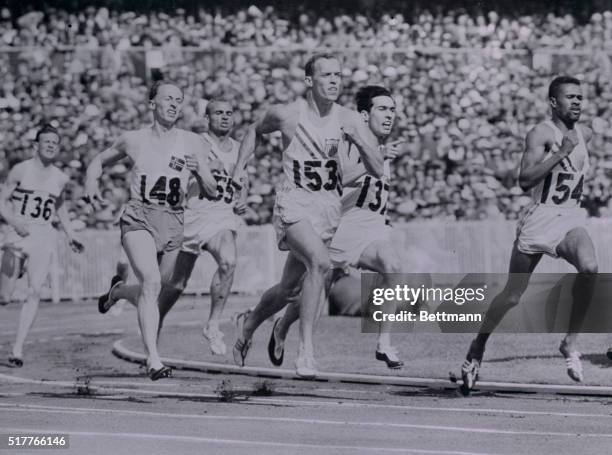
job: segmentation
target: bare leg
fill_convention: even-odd
[[[37,257],[30,258],[27,269],[29,284],[27,299],[24,303],[21,310],[16,338],[12,353],[15,358],[23,358],[23,347],[26,339],[35,319],[39,305],[42,287],[47,276],[49,266],[51,262],[51,254],[47,255],[43,254],[43,258]]]
[[[562,349],[566,349],[569,352],[575,350],[575,343],[591,301],[597,276],[598,268],[596,256],[592,241],[585,228],[576,228],[568,233],[557,249],[559,256],[565,259],[577,269],[578,273],[572,290],[573,302],[570,318],[570,325],[569,330],[562,343]]]
[[[221,317],[233,284],[234,275],[237,257],[236,246],[235,233],[229,230],[226,230],[219,233],[207,243],[206,248],[211,254],[217,263],[218,267],[212,280],[210,289],[211,295],[211,305],[209,318],[205,328],[209,330],[218,330]]]
[[[157,336],[160,318],[157,302],[161,287],[161,278],[158,263],[155,243],[149,232],[142,230],[127,232],[123,238],[123,244],[135,274],[141,284],[140,292],[137,301],[138,319],[147,357],[147,367],[158,370],[163,367],[157,348]]]

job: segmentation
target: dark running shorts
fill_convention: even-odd
[[[155,241],[157,253],[162,253],[172,251],[179,248],[182,243],[184,227],[184,211],[168,211],[163,208],[153,205],[144,205],[138,202],[128,202],[120,219],[120,227],[122,239],[129,232],[143,230],[149,232]]]

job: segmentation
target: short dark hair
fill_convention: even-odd
[[[49,134],[51,133],[57,135],[60,139],[60,135],[57,129],[55,128],[50,124],[45,124],[37,131],[35,140],[38,142],[41,135],[45,134]]]
[[[183,97],[184,97],[184,92],[181,86],[180,86],[176,83],[171,81],[161,80],[157,80],[151,87],[149,91],[149,101],[152,101],[156,96],[158,92],[160,87],[163,85],[171,85],[176,87],[180,90]]]
[[[305,70],[305,76],[310,77],[314,76],[314,68],[317,61],[323,59],[335,59],[340,61],[338,56],[330,52],[319,52],[311,56],[307,61],[304,68]]]
[[[387,88],[380,86],[373,85],[369,85],[360,88],[356,94],[355,100],[357,107],[357,111],[360,112],[365,111],[369,112],[373,105],[373,98],[380,96],[386,96],[391,97],[391,92]]]
[[[212,98],[207,104],[205,110],[205,115],[211,116],[212,105],[215,103],[228,103],[232,108],[233,111],[234,109],[233,103],[226,99],[220,98]]]
[[[548,93],[549,98],[557,98],[559,91],[559,89],[562,85],[571,84],[580,86],[581,84],[580,80],[574,77],[570,76],[558,76],[550,83]]]

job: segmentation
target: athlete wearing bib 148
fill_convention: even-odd
[[[559,348],[566,361],[567,374],[578,383],[584,379],[579,354],[575,347],[576,339],[591,300],[598,267],[593,243],[585,227],[585,211],[579,207],[585,176],[589,163],[586,146],[592,135],[591,129],[577,123],[580,116],[583,96],[580,81],[572,77],[562,76],[552,80],[549,89],[549,100],[552,113],[551,119],[538,124],[527,134],[526,147],[521,163],[519,183],[524,190],[531,190],[532,202],[518,224],[517,235],[510,262],[508,281],[502,293],[495,297],[486,315],[478,335],[472,342],[462,369],[462,377],[465,391],[471,390],[477,379],[487,340],[506,312],[516,305],[527,288],[531,274],[544,254],[565,259],[579,271],[572,292],[574,300],[570,316],[569,329]]]
[[[38,131],[36,138],[37,150],[34,158],[17,163],[10,171],[7,179],[0,193],[0,214],[10,226],[3,243],[3,254],[0,269],[0,301],[7,302],[13,294],[17,280],[26,270],[28,277],[28,288],[27,299],[21,310],[16,340],[8,363],[19,367],[23,365],[23,345],[37,313],[41,289],[48,274],[53,252],[57,247],[56,231],[51,224],[56,214],[73,250],[81,253],[83,247],[75,238],[68,213],[63,201],[63,191],[70,177],[53,164],[59,151],[60,136],[56,129],[48,125]]]
[[[238,143],[229,136],[233,127],[233,109],[230,103],[219,100],[208,103],[206,117],[209,123],[209,133],[202,135],[209,148],[207,163],[216,182],[216,194],[209,198],[202,194],[200,186],[195,180],[190,181],[188,188],[185,215],[185,226],[181,249],[177,256],[171,276],[159,300],[160,317],[162,321],[177,301],[187,285],[198,257],[204,251],[209,251],[219,266],[211,283],[211,308],[209,320],[203,329],[203,335],[209,340],[211,351],[216,355],[224,355],[226,350],[222,333],[219,329],[220,319],[232,285],[236,260],[236,235],[238,219],[234,212],[234,196],[238,191],[230,177],[238,154]],[[116,289],[104,300],[105,310],[111,307],[117,299],[124,298],[135,304],[135,297],[124,289]]]
[[[208,151],[207,145],[198,135],[175,127],[183,106],[183,92],[177,85],[163,81],[152,86],[149,96],[149,107],[153,114],[153,125],[134,131],[125,132],[112,147],[96,156],[87,169],[86,191],[89,198],[94,204],[99,198],[98,180],[102,173],[102,165],[107,166],[123,158],[128,158],[133,162],[130,199],[120,220],[122,243],[139,283],[137,286],[126,286],[120,282],[112,284],[106,299],[99,302],[99,311],[106,312],[105,300],[110,300],[110,293],[117,299],[137,300],[139,322],[147,356],[147,370],[152,381],[171,375],[171,370],[162,364],[157,349],[157,336],[160,325],[160,313],[157,305],[164,282],[168,284],[183,237],[183,216],[186,190],[190,178],[195,178],[204,193],[213,194],[216,185],[205,161]]]
[[[239,333],[234,348],[234,360],[243,366],[250,345],[252,334],[261,322],[284,306],[294,289],[303,281],[303,291],[299,300],[300,328],[300,339],[296,369],[298,375],[313,377],[316,372],[314,363],[313,328],[319,300],[324,288],[324,279],[331,266],[327,245],[337,227],[340,217],[341,178],[337,154],[342,140],[351,141],[371,174],[378,176],[382,175],[383,160],[375,146],[367,141],[367,130],[358,114],[335,103],[342,89],[341,66],[337,57],[331,54],[316,54],[305,64],[305,82],[308,88],[306,99],[300,99],[290,104],[273,106],[268,110],[263,119],[249,128],[242,142],[238,161],[234,174],[235,179],[243,176],[245,159],[253,153],[258,135],[281,131],[283,144],[283,180],[277,189],[274,211],[274,223],[280,249],[290,249],[280,284],[267,291],[253,312],[240,314],[237,320]]]

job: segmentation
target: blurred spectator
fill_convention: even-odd
[[[363,14],[340,15],[327,19],[305,12],[288,21],[272,9],[254,7],[224,16],[201,9],[193,16],[180,9],[173,14],[153,13],[148,15],[91,8],[75,13],[52,9],[12,18],[8,9],[0,9],[0,36],[5,46],[35,46],[12,53],[0,53],[0,175],[17,162],[29,157],[36,128],[44,121],[53,121],[63,133],[60,164],[73,178],[70,194],[73,216],[90,227],[110,227],[127,193],[127,167],[121,163],[101,182],[109,206],[94,215],[81,201],[84,165],[97,153],[110,145],[122,130],[138,128],[149,121],[147,87],[153,75],[177,81],[187,93],[181,126],[198,132],[207,129],[203,117],[206,100],[222,95],[236,105],[236,137],[271,104],[290,101],[304,93],[302,62],[315,46],[327,45],[343,48],[345,91],[340,102],[352,106],[352,94],[361,84],[374,83],[388,85],[396,99],[399,112],[395,134],[408,140],[394,164],[394,180],[388,210],[391,220],[446,219],[515,219],[530,200],[515,184],[525,133],[548,115],[547,87],[554,74],[561,72],[579,76],[585,83],[584,122],[595,130],[590,147],[591,175],[585,183],[585,206],[592,216],[610,216],[612,162],[610,112],[612,63],[605,52],[593,52],[583,56],[499,51],[503,49],[534,49],[543,46],[567,49],[612,45],[612,13],[595,14],[586,25],[578,25],[571,16],[526,16],[509,19],[494,13],[472,16],[448,11],[445,15],[420,14],[410,23],[401,15],[384,15],[376,20]],[[248,167],[252,182],[247,221],[252,224],[267,223],[271,218],[275,184],[282,172],[279,160],[261,157],[274,150],[280,157],[281,137],[272,134],[256,152],[256,158]],[[418,46],[484,48],[480,51],[432,52]],[[369,50],[352,50],[355,46],[374,48]]]

